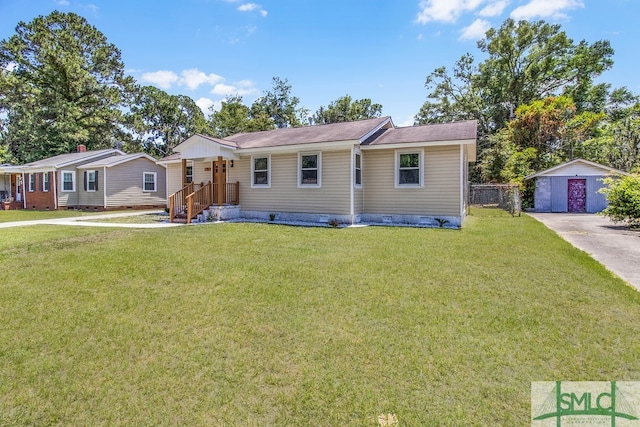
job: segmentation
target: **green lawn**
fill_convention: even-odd
[[[105,212],[89,212],[74,210],[54,210],[44,211],[21,209],[23,210],[10,210],[8,211],[0,210],[0,223],[17,221],[38,220],[44,219],[65,218],[99,214]]]
[[[356,228],[302,228],[263,224],[211,224],[155,230],[30,227],[13,234],[0,229],[0,265],[6,276],[0,287],[0,425],[124,425],[289,426],[378,426],[377,415],[395,413],[400,426],[513,426],[530,424],[530,382],[545,380],[640,380],[640,294],[530,217],[513,218],[502,211],[476,209],[461,230],[378,227]],[[22,238],[20,232],[31,236],[33,244]]]

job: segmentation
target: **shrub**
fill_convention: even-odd
[[[599,191],[607,195],[609,206],[601,213],[608,217],[614,222],[625,222],[632,228],[640,227],[640,175],[608,177],[603,180],[607,186]]]

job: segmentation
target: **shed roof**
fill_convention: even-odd
[[[580,158],[575,159],[529,175],[524,178],[527,180],[542,176],[560,176],[567,175],[571,176],[580,175],[586,176],[601,175],[611,175],[616,174],[625,175],[629,175],[627,172],[591,161]]]

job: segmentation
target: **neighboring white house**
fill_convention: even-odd
[[[598,191],[605,186],[603,179],[611,175],[628,175],[626,172],[579,158],[527,176],[526,180],[535,179],[534,207],[536,212],[550,212],[595,213],[604,210],[608,204],[607,197]]]
[[[186,193],[194,194],[189,200],[198,199],[201,206],[211,200],[214,205],[235,204],[238,215],[245,218],[292,220],[323,222],[334,220],[344,223],[372,222],[437,225],[439,221],[448,221],[447,225],[459,228],[465,215],[468,186],[468,163],[475,161],[477,124],[473,121],[396,128],[389,116],[359,121],[235,134],[223,139],[194,135],[183,142],[174,149],[175,154],[158,161],[167,167],[168,205],[175,207],[171,217],[184,216],[187,209]],[[208,200],[194,193],[208,185],[206,192],[211,194]]]

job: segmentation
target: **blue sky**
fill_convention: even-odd
[[[498,27],[508,17],[559,23],[574,41],[608,39],[616,51],[614,67],[600,78],[616,87],[625,86],[640,94],[638,47],[640,39],[640,0],[398,0],[394,1],[306,0],[178,0],[170,1],[102,0],[0,0],[0,40],[13,35],[18,21],[28,22],[39,15],[46,15],[55,10],[82,15],[120,49],[127,72],[141,84],[156,85],[169,93],[189,95],[205,110],[211,105],[216,106],[229,94],[241,94],[247,105],[271,88],[274,75],[290,81],[292,92],[311,113],[346,94],[355,99],[368,98],[383,105],[383,115],[391,115],[396,125],[410,125],[426,98],[425,77],[438,66],[450,66],[467,51],[482,61],[476,42],[489,27]]]

